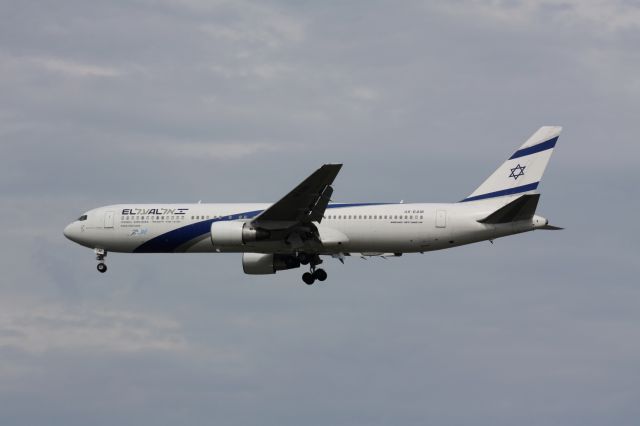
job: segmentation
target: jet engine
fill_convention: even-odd
[[[269,231],[252,228],[249,223],[237,221],[218,221],[211,224],[211,237],[212,243],[215,248],[221,248],[239,246],[248,243],[268,239],[270,235]]]
[[[259,275],[260,274],[273,274],[277,271],[296,268],[300,267],[300,261],[295,256],[289,255],[274,254],[252,253],[244,253],[242,260],[243,270],[245,274]]]

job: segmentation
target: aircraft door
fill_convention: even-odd
[[[436,213],[436,227],[439,228],[446,228],[446,210],[437,210]]]
[[[113,228],[114,226],[114,212],[112,211],[106,211],[104,215],[104,228]]]

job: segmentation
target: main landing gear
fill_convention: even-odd
[[[99,262],[97,266],[97,270],[101,273],[105,273],[107,270],[107,266],[104,262],[104,259],[107,255],[107,251],[103,249],[101,249],[95,248],[94,251],[96,255],[96,260]]]
[[[308,285],[312,285],[315,281],[316,279],[320,281],[324,281],[327,279],[327,275],[326,271],[323,270],[325,269],[316,269],[315,271],[311,272],[305,272],[302,276],[302,280]]]
[[[301,259],[301,264],[310,264],[310,272],[305,272],[302,276],[302,281],[308,285],[312,285],[316,280],[321,281],[325,281],[327,278],[327,274],[325,270],[320,268],[316,269],[316,266],[322,262],[319,256],[312,256],[304,255],[304,259]]]

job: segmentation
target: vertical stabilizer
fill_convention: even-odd
[[[536,190],[539,184],[557,141],[562,128],[558,126],[546,126],[541,128],[536,132],[508,159],[472,193],[462,201],[464,202],[511,195],[528,193]]]

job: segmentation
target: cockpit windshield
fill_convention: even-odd
[[[78,219],[78,221],[85,221],[87,219],[87,215],[86,214],[81,216]]]

